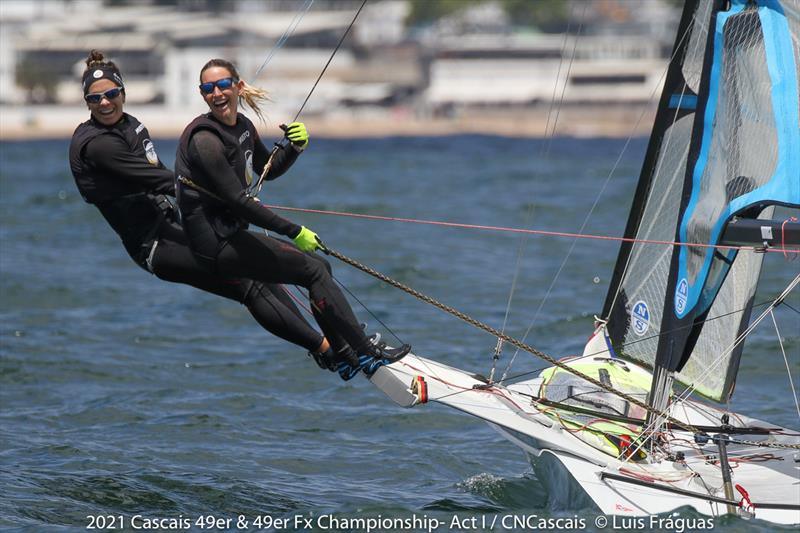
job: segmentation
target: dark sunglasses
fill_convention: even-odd
[[[203,94],[210,94],[214,92],[214,87],[218,87],[221,91],[224,90],[229,89],[240,80],[232,77],[227,77],[211,82],[202,83],[198,86]]]
[[[94,104],[100,103],[104,97],[109,100],[112,100],[118,97],[123,90],[122,88],[117,87],[108,90],[102,93],[97,93],[87,94],[84,98],[86,102]]]

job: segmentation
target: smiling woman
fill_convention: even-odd
[[[125,101],[125,93],[123,81],[119,70],[113,62],[103,62],[103,54],[94,49],[90,54],[84,74],[82,83],[85,100],[93,118],[100,123],[107,126],[116,124],[123,117],[123,105]]]
[[[87,202],[96,205],[111,227],[117,232],[130,256],[139,266],[164,280],[186,284],[244,304],[261,326],[284,339],[304,347],[319,361],[322,352],[330,351],[329,342],[304,319],[286,291],[278,285],[237,277],[225,277],[205,268],[190,250],[175,207],[174,174],[159,159],[147,128],[134,117],[124,112],[126,94],[120,69],[112,62],[105,60],[101,52],[93,50],[86,61],[87,67],[82,78],[84,97],[91,116],[75,130],[70,146],[70,166],[80,193]]]
[[[212,59],[201,68],[199,90],[210,112],[194,119],[185,129],[181,137],[176,158],[176,173],[178,177],[178,201],[190,247],[197,258],[209,271],[232,277],[246,277],[269,283],[291,283],[308,289],[313,315],[333,347],[334,357],[326,362],[347,381],[363,369],[369,374],[383,363],[399,360],[411,350],[407,345],[391,349],[366,336],[343,294],[333,280],[329,263],[313,253],[321,244],[315,233],[277,215],[249,193],[248,188],[255,178],[263,173],[266,180],[276,179],[288,170],[308,144],[308,135],[304,124],[296,122],[284,128],[289,145],[277,145],[271,154],[264,146],[253,123],[237,110],[241,99],[260,116],[259,102],[268,98],[266,92],[248,85],[242,80],[233,64],[223,59]],[[292,239],[295,244],[263,234],[247,231],[250,223]]]

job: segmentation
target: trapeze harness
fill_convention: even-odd
[[[225,158],[238,179],[244,191],[257,176],[252,168],[257,150],[262,149],[265,160],[267,156],[253,123],[240,113],[234,126],[227,126],[214,119],[209,113],[195,118],[185,129],[180,139],[175,164],[177,196],[184,227],[191,247],[197,257],[214,271],[217,257],[226,244],[226,240],[238,232],[249,228],[249,222],[215,195],[214,172],[192,172],[190,164],[190,142],[193,135],[203,130],[211,131],[222,141]],[[298,233],[301,227],[275,214],[253,199],[243,195],[236,201],[258,220],[261,226],[291,237]],[[300,154],[296,151],[280,149],[269,180],[274,179],[287,170]],[[202,186],[200,190],[184,185],[186,181]],[[211,191],[210,195],[201,191]]]

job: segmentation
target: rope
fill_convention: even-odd
[[[323,247],[325,253],[411,295],[422,301],[450,314],[463,321],[496,337],[518,348],[533,354],[549,363],[575,375],[594,385],[650,412],[666,419],[675,425],[694,432],[698,432],[692,425],[682,422],[654,409],[643,402],[625,393],[616,390],[604,384],[598,380],[579,371],[529,345],[518,340],[460,311],[416,290],[334,250]]]
[[[366,4],[368,0],[363,0],[362,3],[331,54],[329,58],[302,104],[294,117],[293,122],[296,122],[298,118],[333,59],[350,30],[353,26],[358,16]],[[258,196],[265,180],[271,168],[274,157],[277,152],[282,146],[280,143],[276,143],[262,172],[258,180],[249,188],[248,193],[251,196]]]
[[[278,49],[280,49],[294,32],[301,21],[313,4],[314,0],[305,0],[305,3],[292,20],[271,50],[264,61],[254,74],[254,79],[257,79],[259,75],[271,60]]]
[[[340,47],[350,30],[353,26],[358,16],[366,4],[368,0],[363,0],[352,20],[340,39],[330,56],[304,101],[294,118],[294,122],[298,118],[315,89]]]
[[[293,212],[347,217],[362,219],[408,223],[456,228],[531,234],[543,236],[636,243],[718,249],[724,251],[734,250],[741,251],[752,251],[753,247],[743,246],[721,245],[647,239],[641,239],[593,234],[561,232],[497,226],[460,223],[400,217],[394,217],[346,212],[305,208],[277,205],[264,205],[271,209]],[[794,250],[774,247],[763,250],[759,247],[759,251],[786,253]]]
[[[666,413],[658,410],[636,398],[604,384],[598,380],[577,370],[533,347],[467,315],[416,290],[334,250],[321,245],[323,252],[415,297],[420,300],[437,308],[520,349],[528,352],[586,381],[600,389],[615,395],[659,417],[677,427],[682,428],[693,433],[703,433],[691,424],[678,420]],[[765,447],[789,449],[800,449],[800,445],[738,440],[732,442],[760,447]]]
[[[538,160],[548,163],[550,152],[566,90],[567,83],[573,64],[578,41],[578,37],[574,38],[574,43],[563,85],[558,106],[555,106],[561,72],[564,63],[563,58],[567,46],[573,15],[574,6],[571,5],[568,25],[563,38],[561,50],[561,57],[553,85],[553,90],[550,101],[544,135],[546,142],[540,151]],[[505,334],[515,292],[528,239],[526,234],[520,236],[515,267],[501,330]],[[492,364],[488,381],[493,382],[496,369],[503,347],[502,340],[498,339],[492,359]],[[535,204],[531,203],[528,208],[523,226],[528,228],[531,224]],[[585,4],[578,31],[578,36],[581,34],[586,8]],[[550,127],[551,118],[555,107],[556,111],[551,131]],[[507,377],[508,367],[503,376],[503,380]]]
[[[790,385],[792,392],[798,415],[800,418],[800,402],[798,402],[798,396],[794,386],[794,382],[785,350],[776,319],[775,318],[773,310],[770,308],[770,313],[777,336],[786,367]]]

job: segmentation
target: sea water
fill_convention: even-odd
[[[135,266],[96,209],[81,200],[68,169],[66,140],[0,143],[0,530],[40,532],[101,530],[240,531],[417,531],[535,529],[599,530],[595,510],[555,499],[537,478],[523,453],[479,420],[433,404],[404,411],[361,377],[346,383],[318,368],[303,350],[264,333],[240,305],[157,279]],[[381,216],[621,236],[647,141],[557,138],[551,141],[481,136],[454,137],[315,140],[287,175],[266,184],[261,197],[266,204]],[[329,246],[557,357],[579,353],[603,304],[619,244],[613,241],[528,236],[507,232],[370,220],[317,214],[279,212],[317,232]],[[333,259],[335,277],[348,291],[359,319],[391,341],[410,342],[417,354],[483,374],[490,372],[495,338]],[[753,334],[744,355],[732,409],[794,428],[800,426],[774,326],[768,319]],[[775,313],[796,385],[800,370],[800,296],[796,293]],[[767,301],[784,288],[800,263],[770,252],[756,302]],[[715,532],[773,531],[772,524],[729,517],[715,519]],[[509,375],[532,373],[546,365],[527,353],[517,354]],[[170,166],[174,160],[175,140],[156,140],[157,153]],[[705,517],[685,508],[672,517],[693,528]],[[515,356],[515,350],[506,346],[497,365],[500,374]]]

